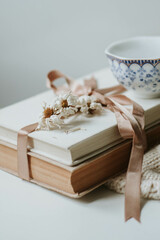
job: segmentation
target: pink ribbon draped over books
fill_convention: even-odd
[[[96,79],[93,77],[89,79],[85,80],[83,85],[73,80],[60,72],[60,71],[55,70],[48,73],[47,78],[47,86],[52,89],[57,94],[68,91],[72,91],[72,93],[79,96],[84,95],[94,95],[99,103],[101,103],[103,107],[108,109],[115,113],[116,118],[119,131],[121,136],[125,139],[132,139],[132,147],[127,171],[125,193],[125,219],[126,221],[131,218],[134,218],[138,221],[140,221],[140,191],[141,175],[143,156],[147,146],[146,141],[146,136],[144,130],[144,111],[142,107],[138,104],[127,97],[120,94],[126,90],[123,86],[119,85],[109,88],[99,89],[97,88]],[[18,151],[18,169],[19,177],[28,181],[30,180],[29,166],[27,152],[28,134],[36,130],[38,123],[34,123],[24,127],[18,133],[17,147]],[[54,85],[54,81],[60,78],[64,78],[68,84],[57,87]],[[133,108],[128,108],[129,104]]]

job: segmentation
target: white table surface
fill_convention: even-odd
[[[134,220],[131,220],[124,224],[124,196],[108,190],[103,186],[91,193],[81,199],[71,199],[33,184],[27,182],[0,170],[0,240],[30,240],[34,239],[43,240],[48,240],[52,239],[57,240],[91,240],[109,240],[142,239],[140,240],[160,239],[160,202],[151,200],[149,201],[143,201],[143,207],[141,219],[142,223],[140,224]]]

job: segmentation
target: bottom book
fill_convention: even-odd
[[[30,152],[28,154],[31,182],[35,183],[39,185],[71,197],[76,198],[80,197],[88,193],[99,186],[105,183],[107,179],[117,174],[126,170],[128,165],[132,142],[129,139],[100,154],[96,156],[85,162],[73,167],[68,166],[61,164],[37,154]],[[0,142],[0,169],[15,175],[18,176],[17,155],[17,147],[13,145],[6,142]],[[159,123],[154,126],[146,130],[147,140],[149,148],[160,141],[160,125]]]

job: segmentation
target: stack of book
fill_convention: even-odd
[[[110,177],[126,170],[130,154],[131,146],[131,140],[126,140],[122,139],[119,133],[115,116],[110,110],[105,110],[103,113],[95,115],[87,115],[82,114],[77,117],[68,118],[66,123],[62,129],[56,129],[48,131],[41,130],[29,134],[28,149],[28,156],[31,181],[45,187],[72,197],[80,197],[91,191],[95,188],[103,184]],[[3,170],[18,176],[17,163],[17,134],[20,128],[38,121],[38,117],[42,110],[42,102],[52,103],[54,96],[53,90],[50,90],[4,108],[0,110],[0,168]],[[145,130],[147,135],[148,147],[160,141],[160,99],[136,99],[128,90],[124,94],[140,104],[145,109]],[[98,83],[98,88],[110,87],[118,84],[109,69],[105,69],[79,79],[76,81],[83,81],[84,78],[94,75]]]

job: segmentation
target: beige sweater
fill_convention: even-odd
[[[160,144],[145,153],[143,162],[142,173],[141,189],[141,193],[142,197],[152,199],[160,199]],[[107,181],[106,186],[110,189],[115,191],[119,193],[124,193],[125,189],[125,181],[126,173],[125,173],[118,176],[112,178]]]

